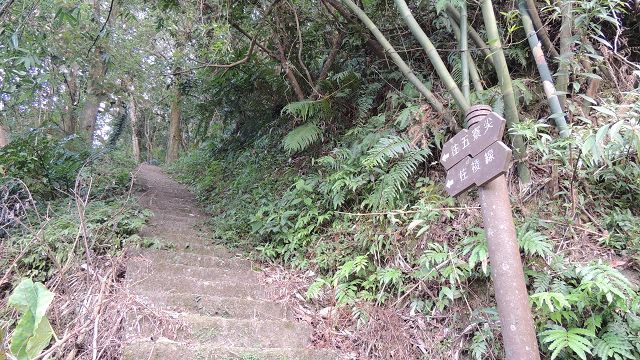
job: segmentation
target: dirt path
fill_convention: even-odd
[[[283,306],[268,299],[266,286],[260,280],[260,273],[249,261],[233,255],[222,247],[206,244],[209,236],[204,225],[206,215],[199,210],[194,197],[185,187],[172,180],[157,167],[142,164],[135,180],[144,190],[140,198],[141,204],[153,211],[154,215],[141,234],[145,237],[158,239],[170,249],[146,249],[136,251],[128,261],[126,277],[130,290],[159,312],[169,314],[172,322],[181,326],[161,326],[142,315],[127,321],[127,345],[124,352],[124,359],[316,359],[332,359],[336,357],[329,351],[310,349],[311,330],[308,325],[292,320]]]

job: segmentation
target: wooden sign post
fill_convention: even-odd
[[[536,335],[529,302],[512,213],[505,174],[511,159],[511,150],[500,141],[506,121],[498,115],[492,112],[490,106],[480,105],[469,108],[467,115],[468,130],[463,130],[444,144],[440,162],[447,170],[445,189],[452,196],[456,196],[475,186],[479,186],[480,200],[487,241],[497,307],[500,319],[506,359],[511,360],[540,360]]]

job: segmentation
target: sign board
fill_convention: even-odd
[[[443,166],[448,170],[468,156],[475,156],[489,146],[497,141],[501,140],[507,120],[492,112],[483,119],[469,130],[465,129],[461,131],[443,145],[442,154],[440,161]]]
[[[456,196],[474,186],[481,186],[501,175],[507,172],[511,159],[512,151],[503,142],[497,141],[474,156],[468,156],[448,170],[446,180],[445,186],[447,193],[451,196]],[[480,126],[476,125],[474,129]]]

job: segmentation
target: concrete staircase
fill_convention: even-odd
[[[249,261],[235,256],[222,247],[206,244],[207,234],[202,225],[207,218],[198,208],[192,194],[184,187],[169,178],[155,166],[141,165],[135,181],[144,189],[140,199],[141,204],[154,212],[154,216],[142,232],[142,236],[159,238],[163,244],[172,244],[171,250],[133,249],[127,265],[126,280],[129,290],[151,306],[169,311],[176,322],[184,325],[167,337],[164,330],[141,318],[127,319],[127,343],[123,352],[123,359],[253,359],[337,359],[334,351],[310,348],[311,326],[292,319],[283,305],[269,299],[265,285],[261,284],[259,270]]]

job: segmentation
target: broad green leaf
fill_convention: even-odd
[[[42,283],[35,283],[30,279],[23,279],[15,289],[9,299],[8,303],[24,313],[30,310],[34,314],[34,323],[39,323],[42,318],[45,314],[55,295],[47,289]]]
[[[35,283],[30,279],[23,279],[14,290],[9,299],[8,303],[20,311],[22,315],[11,338],[10,351],[20,360],[26,360],[34,358],[41,353],[43,349],[47,347],[53,335],[53,331],[49,322],[45,315],[48,308],[54,298],[54,294],[47,289],[42,283]]]
[[[23,314],[21,318],[18,322],[15,330],[13,334],[11,339],[10,350],[12,354],[16,356],[19,360],[28,359],[27,352],[27,347],[29,338],[33,335],[35,327],[34,316],[32,312],[29,310]]]
[[[30,358],[34,358],[42,352],[49,344],[52,338],[53,334],[53,330],[47,318],[45,316],[40,322],[37,327],[33,333],[32,337],[28,340],[26,350],[27,354]]]

